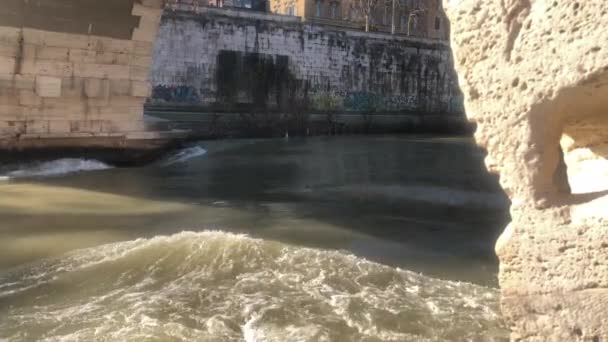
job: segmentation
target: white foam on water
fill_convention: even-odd
[[[29,340],[134,340],[283,342],[288,341],[353,341],[373,340],[388,341],[501,340],[509,335],[500,321],[497,290],[470,284],[438,280],[412,272],[384,266],[341,252],[303,248],[221,232],[185,232],[179,234],[112,244],[73,252],[63,257],[16,269],[0,275],[0,298],[5,307],[0,325],[0,340],[14,341]]]
[[[169,156],[161,163],[163,166],[167,166],[179,163],[183,163],[195,158],[205,155],[208,151],[199,146],[193,146],[186,148],[182,149],[174,153]]]
[[[104,170],[112,168],[111,166],[102,162],[95,160],[69,158],[65,158],[46,162],[33,163],[8,172],[0,176],[0,180],[6,180],[22,178],[51,177],[86,171],[91,171]]]

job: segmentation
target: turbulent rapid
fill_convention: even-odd
[[[498,312],[496,290],[470,284],[444,281],[370,262],[344,252],[311,249],[221,232],[185,232],[174,235],[129,241],[76,251],[61,257],[23,266],[0,274],[0,340],[17,341],[43,340],[52,341],[380,341],[482,341],[501,340],[506,337]]]
[[[95,171],[111,169],[112,166],[97,160],[72,158],[63,158],[54,160],[41,162],[34,162],[22,164],[8,165],[0,168],[0,181],[7,181],[16,179],[33,178],[43,178],[63,176],[75,173],[90,171]],[[191,146],[177,151],[168,155],[160,161],[160,166],[169,166],[175,164],[183,163],[195,158],[205,155],[208,152],[200,146]]]
[[[100,161],[94,160],[70,158],[65,158],[44,162],[36,162],[23,165],[17,165],[9,166],[5,172],[0,172],[0,180],[6,180],[22,178],[30,178],[47,177],[60,176],[68,174],[86,171],[94,171],[110,169],[112,167]]]
[[[176,152],[171,154],[166,157],[161,161],[161,165],[166,166],[172,165],[174,164],[183,163],[195,158],[205,155],[207,152],[205,149],[199,146],[193,146],[184,148]]]

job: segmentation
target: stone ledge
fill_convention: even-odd
[[[155,132],[105,133],[91,134],[63,134],[22,136],[18,138],[0,138],[0,160],[6,163],[36,160],[50,160],[62,158],[79,158],[96,159],[117,166],[140,166],[154,161],[162,157],[169,151],[183,146],[192,137],[185,131],[159,131]]]

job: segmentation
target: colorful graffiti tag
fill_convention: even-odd
[[[339,109],[341,104],[342,100],[339,96],[327,94],[322,94],[320,95],[313,95],[311,98],[311,104],[314,109],[327,111],[331,110],[335,110]]]
[[[200,97],[196,89],[190,86],[174,86],[158,85],[153,88],[152,96],[152,100],[157,101],[161,101],[169,103],[196,104],[201,102]]]
[[[369,92],[351,92],[346,95],[343,102],[344,109],[351,111],[388,111],[411,110],[417,108],[416,96],[386,95],[382,95]]]

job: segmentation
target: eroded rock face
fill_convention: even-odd
[[[555,0],[445,0],[444,4],[451,21],[453,49],[468,116],[480,126],[476,135],[479,144],[488,150],[487,167],[501,176],[501,184],[511,199],[513,220],[497,244],[497,252],[501,261],[500,281],[503,295],[502,304],[504,314],[513,331],[512,339],[524,341],[608,341],[608,191],[608,141],[608,0],[559,1]]]

